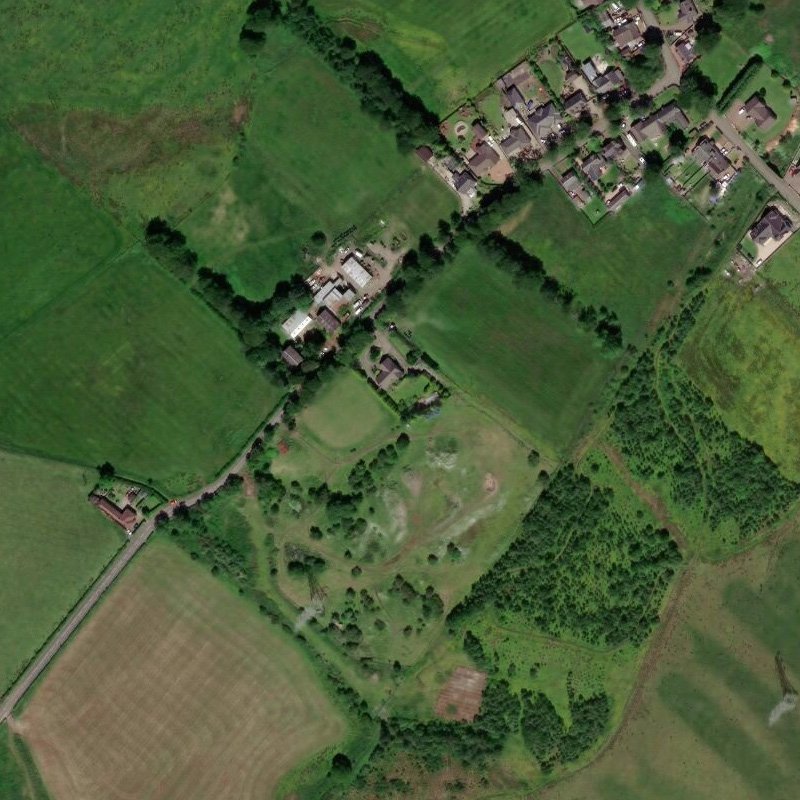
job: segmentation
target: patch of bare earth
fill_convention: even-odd
[[[438,696],[435,706],[435,714],[443,719],[454,721],[472,722],[480,710],[483,694],[487,681],[486,673],[466,667],[458,667],[453,672]]]

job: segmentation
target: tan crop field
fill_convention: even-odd
[[[16,726],[30,747],[53,800],[117,800],[146,797],[150,800],[218,800],[274,797],[279,780],[302,760],[335,743],[345,731],[344,720],[323,694],[301,652],[246,603],[169,543],[151,543],[48,673]]]

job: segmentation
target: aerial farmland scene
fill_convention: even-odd
[[[145,0],[134,3],[0,0],[0,800],[798,800],[800,785],[800,3],[790,0]]]

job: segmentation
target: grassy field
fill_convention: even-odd
[[[762,274],[766,276],[771,284],[794,308],[800,315],[800,237],[793,237],[774,254],[770,259]]]
[[[366,379],[348,369],[330,380],[319,391],[313,402],[298,416],[298,429],[302,435],[308,435],[316,444],[321,444],[330,451],[346,451],[381,441],[398,421],[390,409],[367,384]]]
[[[483,405],[495,409],[528,431],[548,454],[563,453],[576,436],[613,365],[600,351],[593,336],[580,330],[572,318],[534,289],[515,286],[510,276],[485,261],[473,246],[464,245],[456,260],[426,285],[425,291],[413,300],[401,327],[410,328],[416,341],[439,361],[442,371]],[[571,206],[569,212],[589,226]]]
[[[714,400],[727,424],[745,436],[758,442],[788,477],[800,480],[800,442],[794,434],[800,421],[796,399],[796,389],[800,379],[800,360],[796,356],[800,342],[800,321],[794,308],[772,287],[767,287],[754,294],[747,288],[726,284],[720,287],[706,305],[681,355],[693,378]]]
[[[20,737],[11,733],[5,724],[0,729],[0,800],[50,800],[50,797],[32,760],[29,750]]]
[[[79,281],[111,256],[122,243],[123,238],[109,218],[92,207],[91,203],[55,171],[43,165],[38,157],[4,126],[0,126],[0,179],[4,188],[0,196],[0,239],[3,243],[3,268],[0,274],[0,336],[4,335],[62,293],[74,282]]]
[[[568,23],[575,13],[564,0],[542,0],[533,7],[505,0],[492,4],[473,3],[456,9],[445,3],[432,4],[419,0],[320,0],[317,5],[319,11],[338,24],[343,31],[377,51],[410,91],[419,96],[442,119],[466,98],[474,95],[494,78],[520,60],[522,56]]]
[[[7,445],[94,466],[108,459],[121,473],[155,481],[167,491],[176,493],[201,484],[225,465],[280,399],[280,392],[245,362],[235,336],[206,308],[137,249],[121,257],[86,286],[61,297],[43,317],[15,331],[0,344],[0,440]]]
[[[4,609],[0,621],[0,639],[4,644],[0,652],[0,694],[4,690],[46,640],[123,542],[120,531],[87,502],[86,498],[96,479],[96,472],[76,467],[0,452],[0,483],[4,487],[0,497],[0,608]]]
[[[356,225],[355,236],[362,237],[381,220],[402,226],[415,237],[455,209],[455,198],[441,182],[432,178],[415,155],[399,153],[393,131],[362,111],[356,95],[317,56],[284,29],[271,30],[272,47],[285,48],[284,55],[256,86],[250,101],[252,107],[246,129],[246,143],[227,182],[191,216],[185,227],[188,236],[203,258],[230,273],[238,289],[253,297],[268,296],[277,280],[312,268],[304,264],[302,252],[317,229],[326,232],[329,242]]]
[[[643,690],[632,706],[625,725],[611,746],[594,764],[542,795],[547,800],[676,800],[687,798],[710,800],[723,796],[732,800],[789,800],[795,796],[800,772],[795,754],[800,744],[800,714],[795,709],[771,727],[767,719],[782,695],[774,660],[779,650],[786,662],[789,680],[796,686],[800,678],[800,651],[792,622],[800,612],[800,547],[795,530],[791,537],[720,565],[694,564],[677,613],[667,627],[666,638],[642,674]]]
[[[698,66],[716,85],[720,94],[726,89],[741,68],[747,61],[750,53],[742,45],[739,40],[730,36],[726,31],[719,38],[709,49],[703,48]]]
[[[528,214],[506,233],[543,261],[546,269],[576,291],[582,301],[596,306],[605,305],[617,313],[621,323],[625,340],[639,345],[654,316],[660,316],[660,302],[670,303],[670,280],[679,285],[688,270],[700,263],[711,243],[711,234],[705,222],[691,206],[673,196],[662,180],[655,176],[617,215],[610,215],[595,225],[578,212],[554,180],[545,181]]]
[[[559,37],[562,43],[576,60],[583,61],[594,56],[605,52],[605,44],[600,41],[595,33],[586,30],[580,21],[577,21],[560,33]]]
[[[52,793],[59,800],[113,800],[134,796],[156,798],[261,798],[273,795],[283,775],[314,753],[335,743],[346,731],[342,717],[322,693],[301,653],[288,637],[273,628],[254,610],[171,545],[155,542],[148,547],[49,672],[23,713],[19,726]]]

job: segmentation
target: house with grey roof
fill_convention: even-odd
[[[468,161],[470,168],[475,175],[479,177],[485,177],[500,160],[500,156],[488,142],[483,141],[474,147],[475,153]]]
[[[501,148],[508,158],[514,157],[526,148],[531,146],[531,139],[525,127],[520,125],[511,128],[508,135],[499,142]]]
[[[293,346],[289,345],[281,353],[282,360],[290,367],[294,368],[299,366],[303,363],[303,359],[300,353]]]
[[[671,129],[687,130],[691,124],[688,118],[674,101],[667,104],[649,116],[635,123],[631,129],[633,134],[640,143],[653,142],[668,134]]]
[[[505,96],[509,106],[517,109],[524,108],[526,103],[522,94],[515,85],[512,85],[506,89]]]
[[[641,31],[635,21],[630,20],[612,30],[611,34],[615,44],[620,52],[625,55],[629,55],[634,53],[645,44]]]
[[[624,75],[620,69],[616,67],[604,70],[606,71],[601,73],[593,59],[588,59],[581,64],[581,70],[584,76],[598,94],[604,94],[622,88],[625,84],[625,80]]]
[[[680,0],[677,17],[678,25],[683,29],[690,27],[696,22],[700,15],[698,8],[694,0]]]
[[[613,196],[606,201],[606,206],[610,212],[618,212],[621,207],[629,200],[632,195],[629,189],[623,185],[619,189]]]
[[[765,130],[770,128],[777,122],[777,116],[773,110],[769,107],[760,95],[754,94],[744,105],[744,110],[748,118],[752,120],[760,129]]]
[[[726,183],[735,175],[736,171],[730,161],[721,151],[715,141],[707,137],[702,137],[690,152],[692,156],[699,166],[705,170],[716,182]]]
[[[793,228],[792,221],[777,208],[773,206],[769,206],[757,223],[750,230],[750,236],[755,243],[759,245],[765,245],[772,241],[778,242],[791,232]]]
[[[467,168],[460,171],[453,172],[451,177],[454,187],[458,193],[470,198],[476,197],[477,179]]]
[[[574,92],[564,99],[563,104],[565,114],[569,116],[576,117],[580,115],[586,108],[588,104],[588,100],[583,91],[579,89]]]
[[[527,124],[537,140],[544,143],[552,136],[556,136],[560,134],[562,123],[562,118],[558,110],[552,101],[535,109],[527,118]]]
[[[609,140],[609,141],[604,144],[601,152],[604,158],[608,161],[615,161],[626,153],[626,149],[620,137]]]
[[[596,186],[598,185],[601,177],[607,170],[609,165],[601,154],[594,153],[587,157],[580,165],[583,172],[586,176],[588,180]]]
[[[589,202],[590,197],[583,184],[574,169],[570,169],[560,177],[559,182],[564,190],[578,207],[582,208]]]

